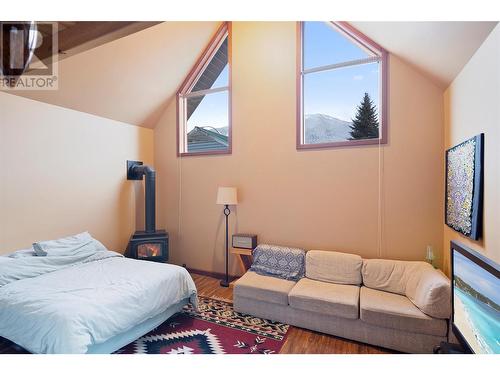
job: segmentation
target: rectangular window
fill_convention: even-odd
[[[177,95],[178,112],[177,116],[178,136],[178,156],[199,155],[224,154],[231,154],[231,126],[230,109],[231,101],[229,47],[230,43],[228,23],[224,23],[218,31],[208,47],[183,84]]]
[[[297,148],[301,149],[386,143],[387,130],[386,107],[386,68],[387,52],[372,41],[345,23],[329,22],[299,22],[298,36],[297,105],[298,109],[297,120]]]

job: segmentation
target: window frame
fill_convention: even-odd
[[[225,155],[232,155],[232,43],[231,22],[225,21],[219,28],[181,85],[176,94],[176,137],[177,157],[194,156]],[[187,152],[187,133],[185,129],[187,125],[186,112],[186,102],[188,98],[199,96],[202,94],[209,94],[228,91],[228,146],[227,150],[219,150],[196,152]],[[194,93],[190,92],[216,53],[227,36],[228,47],[228,85],[211,89],[201,90]],[[181,148],[181,142],[185,143]]]
[[[350,25],[348,22],[338,21],[328,21],[339,30],[338,32],[343,33],[355,43],[375,54],[380,58],[379,92],[380,101],[379,120],[380,128],[379,138],[375,139],[366,139],[319,143],[315,144],[308,144],[304,143],[304,115],[303,111],[304,95],[304,75],[316,71],[323,71],[336,69],[332,66],[342,67],[351,65],[343,63],[327,65],[323,66],[319,69],[315,68],[309,69],[304,74],[303,38],[304,22],[297,22],[297,42],[296,81],[296,150],[322,149],[344,147],[386,144],[388,141],[388,53],[385,49]],[[331,69],[323,69],[329,65]]]

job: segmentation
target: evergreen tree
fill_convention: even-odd
[[[368,93],[365,93],[363,98],[361,102],[358,106],[356,115],[352,122],[350,134],[351,136],[350,140],[363,139],[379,138],[379,126],[376,107],[373,103]]]

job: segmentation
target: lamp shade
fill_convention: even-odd
[[[218,190],[217,195],[217,199],[216,204],[225,205],[235,205],[238,203],[237,198],[237,188],[233,187],[219,187]]]

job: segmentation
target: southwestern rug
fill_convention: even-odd
[[[278,354],[285,342],[289,327],[289,325],[235,312],[231,302],[225,300],[199,296],[198,312],[190,305],[185,306],[183,311],[170,318],[155,329],[114,353],[115,354]],[[0,338],[0,353],[4,354],[27,353],[24,349],[7,340]]]

